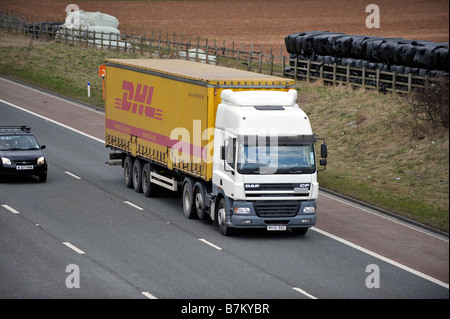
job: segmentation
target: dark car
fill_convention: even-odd
[[[47,179],[47,171],[48,165],[42,150],[45,149],[45,145],[40,146],[34,135],[31,132],[30,128],[26,126],[0,126],[0,176],[7,175],[34,175],[38,176],[40,182],[45,182]]]

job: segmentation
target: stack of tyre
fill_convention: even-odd
[[[342,33],[335,33],[327,31],[311,31],[291,34],[285,37],[285,45],[291,59],[307,60],[329,64],[337,63],[339,65],[361,68],[365,67],[371,69],[405,74],[437,76],[448,76],[449,68],[449,44],[426,41],[418,41],[399,38],[389,38],[359,35],[349,35]]]

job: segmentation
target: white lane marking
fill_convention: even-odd
[[[84,136],[88,137],[101,143],[104,143],[104,141],[95,137],[56,121],[49,118],[28,110],[16,105],[6,101],[0,99],[0,102],[6,104],[35,116],[53,123],[80,134]],[[85,254],[85,252],[68,242],[64,242],[62,243],[79,254]],[[148,292],[142,292],[143,295],[150,299],[157,299],[156,297]],[[20,213],[7,205],[1,205],[6,209],[16,214]],[[123,202],[137,209],[142,210],[144,209],[128,201]],[[65,173],[77,179],[81,179],[81,178],[72,173],[66,171]],[[38,91],[40,93],[44,93],[39,91]]]
[[[49,118],[36,113],[16,105],[6,101],[0,99],[0,103],[1,102],[15,108],[28,113],[35,116],[53,123],[61,126],[67,129],[82,135],[88,137],[101,143],[104,143],[104,140],[102,140],[93,136],[78,130],[59,122]]]
[[[84,254],[86,253],[77,247],[68,242],[63,242],[64,246],[65,245],[79,254]]]
[[[2,205],[2,207],[3,207],[11,212],[15,214],[20,214],[18,211],[8,205],[4,204],[6,205]]]
[[[358,250],[372,256],[392,265],[409,272],[422,278],[428,280],[445,288],[449,290],[449,284],[448,284],[437,279],[406,266],[395,261],[385,257],[378,254],[346,240],[331,234],[327,232],[311,226],[311,230],[315,231],[342,243]]]
[[[128,201],[126,201],[122,202],[133,207],[139,210],[144,210],[144,209]]]
[[[298,292],[299,292],[304,295],[312,299],[318,299],[318,298],[314,296],[299,288],[295,287],[291,288],[295,290]]]
[[[150,299],[157,299],[157,298],[148,292],[142,292],[143,295]]]
[[[201,241],[206,244],[218,250],[222,250],[222,248],[216,245],[215,245],[208,241],[204,239],[199,239],[199,241]]]
[[[310,229],[312,229],[338,241],[345,244],[355,248],[368,254],[404,269],[421,277],[429,280],[449,289],[449,285],[432,277],[422,273],[377,254],[352,243],[314,227]],[[1,102],[28,113],[51,122],[58,125],[87,137],[88,137],[104,144],[104,140],[102,140],[66,125],[41,115],[6,101],[0,99],[0,103]],[[321,195],[332,198],[348,205],[353,206],[368,212],[373,213],[359,206],[356,206],[352,204],[336,198],[329,195],[324,195],[322,192]],[[200,239],[209,245],[219,250],[223,249],[204,240]],[[133,204],[128,202],[123,202],[142,210],[143,209]],[[380,216],[378,213],[374,215]],[[388,219],[392,221],[392,219]]]
[[[341,199],[333,195],[330,195],[323,192],[322,191],[319,195],[324,196],[342,203],[347,205],[358,209],[376,216],[390,221],[408,228],[419,232],[437,239],[439,239],[445,242],[449,242],[448,238],[444,238],[423,230],[417,227],[409,225],[408,223],[402,221],[397,219],[394,217],[383,214],[369,209],[357,204],[352,203],[344,199]]]
[[[80,180],[82,179],[78,176],[70,172],[66,171],[65,174],[69,175],[75,178],[76,179]]]

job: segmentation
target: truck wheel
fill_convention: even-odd
[[[193,187],[191,179],[187,178],[185,178],[183,186],[182,198],[182,202],[183,212],[186,218],[191,219],[195,217],[196,216],[194,208],[193,197]]]
[[[133,163],[133,159],[131,156],[127,156],[124,163],[124,179],[126,187],[130,188],[133,186],[132,171]]]
[[[205,188],[201,182],[197,182],[195,185],[194,190],[195,188],[194,195],[194,203],[196,210],[197,215],[200,220],[204,220],[207,216],[206,211],[206,195]]]
[[[217,212],[217,221],[219,230],[222,235],[227,236],[228,236],[232,234],[232,230],[226,223],[226,206],[225,199],[221,198],[218,205]]]
[[[138,193],[142,191],[142,164],[140,160],[138,159],[136,159],[133,164],[133,170],[132,172],[133,186],[136,192],[138,192]]]
[[[149,197],[153,195],[154,191],[154,184],[153,186],[150,180],[151,166],[151,164],[150,163],[146,163],[143,167],[142,172],[142,191],[146,197]]]

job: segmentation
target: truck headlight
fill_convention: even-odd
[[[239,214],[246,214],[250,213],[250,208],[248,207],[238,207],[234,208],[234,213]]]
[[[12,165],[11,160],[9,158],[3,157],[1,158],[2,160],[3,165]]]
[[[307,206],[303,208],[303,213],[315,213],[315,209],[317,209],[313,206]]]
[[[43,157],[39,157],[37,160],[37,164],[41,165],[45,163],[45,158]]]

